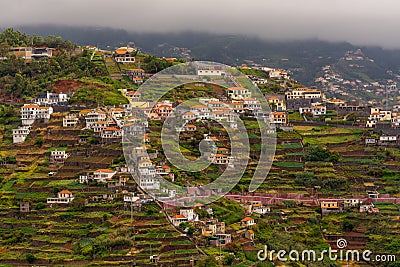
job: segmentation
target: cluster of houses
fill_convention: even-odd
[[[147,77],[145,72],[144,70],[139,68],[137,68],[133,69],[123,70],[122,73],[126,75],[131,81],[137,84],[143,83],[144,79]]]
[[[358,208],[360,213],[369,213],[367,214],[375,213],[379,213],[379,209],[374,206],[374,201],[378,196],[378,192],[370,192],[370,197],[365,199],[349,199],[339,200],[321,201],[320,206],[322,215],[328,215],[334,213],[340,213],[344,212],[348,208]]]
[[[53,112],[53,108],[50,106],[40,106],[37,104],[26,104],[21,107],[21,115],[22,127],[16,128],[18,129],[13,129],[13,143],[17,144],[19,143],[23,143],[26,139],[30,132],[31,126],[37,120],[49,121],[50,117]]]
[[[381,145],[385,146],[390,145],[398,145],[400,139],[399,138],[400,130],[399,132],[400,122],[400,114],[398,109],[396,106],[390,110],[378,108],[374,107],[370,108],[370,113],[366,122],[365,127],[373,130],[378,135],[372,135],[366,138],[365,139],[365,145]]]
[[[215,218],[211,219],[202,220],[197,223],[197,227],[201,229],[201,234],[202,236],[207,238],[210,245],[215,247],[219,247],[224,246],[232,242],[232,235],[225,232],[226,231],[225,222],[220,222]]]
[[[13,130],[13,143],[17,144],[25,141],[30,132],[31,126],[38,120],[46,122],[48,121],[53,113],[53,106],[60,105],[66,105],[72,94],[63,92],[57,93],[51,93],[47,91],[47,92],[43,94],[39,94],[30,104],[24,104],[21,108],[21,117],[22,127]]]
[[[384,121],[396,123],[397,122],[398,123],[397,117],[392,119],[392,111],[388,110],[383,110],[380,108],[371,108],[371,110],[370,114],[366,123],[366,128],[374,128],[378,122],[384,122]]]
[[[94,134],[101,138],[102,141],[106,143],[109,142],[119,142],[122,140],[123,128],[124,126],[128,126],[137,120],[129,113],[129,108],[123,107],[111,107],[113,108],[105,109],[81,110],[78,115],[70,114],[63,118],[63,127],[68,127],[75,126],[79,121],[79,119],[83,119],[85,122],[85,128],[83,129],[93,130]]]
[[[316,89],[304,88],[296,88],[285,92],[285,95],[273,95],[267,96],[267,100],[271,109],[270,121],[277,126],[283,126],[288,124],[287,111],[297,111],[303,115],[310,115],[316,117],[327,114],[327,108],[324,100],[323,102],[321,91]]]
[[[225,222],[221,222],[216,218],[213,217],[213,213],[212,208],[208,208],[201,204],[196,204],[195,208],[199,209],[205,209],[210,216],[211,214],[211,218],[200,220],[194,209],[194,208],[189,208],[181,209],[178,214],[176,214],[170,217],[171,222],[175,227],[179,227],[183,223],[189,223],[195,226],[195,228],[201,231],[201,236],[205,238],[210,246],[218,247],[222,247],[232,242],[232,233],[226,233],[226,226]],[[241,229],[236,232],[239,234],[244,234],[245,239],[254,240],[254,231],[251,229],[256,223],[254,218],[246,216],[240,221],[240,225]],[[258,202],[248,203],[247,209],[249,207],[248,213],[253,213],[264,214],[269,211],[269,210]]]
[[[325,93],[338,98],[352,96],[365,95],[369,93],[388,101],[388,94],[394,93],[397,94],[398,90],[398,86],[397,86],[400,75],[394,73],[390,69],[386,73],[394,77],[386,80],[364,81],[357,79],[347,79],[342,73],[337,71],[332,65],[327,65],[322,67],[323,75],[315,79],[315,82]],[[346,65],[352,69],[361,69],[365,68],[365,64],[369,64],[374,61],[366,56],[360,49],[353,51],[347,51],[344,56],[340,59],[341,63]],[[378,100],[372,99],[367,101],[370,105],[376,105]]]

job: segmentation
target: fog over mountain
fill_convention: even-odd
[[[316,39],[340,42],[344,41],[359,45],[377,45],[387,48],[400,48],[400,37],[396,34],[400,19],[398,12],[400,4],[397,0],[338,0],[332,1],[310,0],[289,0],[285,1],[273,0],[254,0],[250,1],[214,0],[192,1],[170,0],[166,1],[154,0],[141,1],[133,0],[121,0],[117,2],[98,0],[87,0],[83,1],[73,0],[63,1],[41,0],[32,1],[28,0],[17,0],[2,3],[0,10],[0,27],[27,25],[50,24],[81,26],[107,27],[124,29],[130,32],[162,33],[188,31],[199,31],[222,34],[236,34],[259,37],[263,39],[274,40],[293,40]]]

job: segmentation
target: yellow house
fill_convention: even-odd
[[[321,202],[321,209],[338,209],[339,207],[338,202]]]

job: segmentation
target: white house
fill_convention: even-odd
[[[118,128],[114,127],[107,127],[106,130],[105,128],[101,134],[101,138],[106,139],[122,138],[122,130]]]
[[[34,101],[35,104],[43,106],[62,104],[63,104],[67,103],[70,98],[67,93],[49,93],[48,91],[44,94],[39,94],[37,98]]]
[[[16,129],[13,129],[13,142],[14,144],[23,143],[29,134],[30,132],[30,126],[23,126]]]
[[[36,118],[37,119],[42,119],[49,120],[50,118],[50,116],[53,112],[53,108],[51,107],[39,107],[37,111]]]
[[[28,126],[33,124],[34,123],[36,119],[50,119],[50,115],[54,112],[53,111],[52,107],[39,107],[38,105],[34,104],[25,104],[21,109],[21,115],[22,123],[24,126]]]
[[[222,66],[217,66],[200,65],[197,69],[197,75],[200,76],[220,76],[225,75],[225,71]]]
[[[175,215],[171,217],[171,221],[174,226],[177,227],[182,223],[184,222],[188,222],[188,220],[185,216],[178,214],[180,215]]]
[[[321,91],[317,90],[318,89],[302,88],[297,88],[295,89],[294,89],[285,93],[286,97],[286,99],[290,100],[291,99],[308,99],[321,98]]]
[[[38,47],[40,48],[33,48],[32,54],[31,57],[35,59],[39,59],[44,57],[51,58],[53,55],[54,48],[42,47]]]
[[[134,196],[134,193],[130,193],[132,194],[128,194],[124,195],[124,202],[130,203],[134,203],[138,201],[141,198]]]
[[[112,107],[109,111],[110,116],[114,119],[118,119],[124,116],[125,114],[125,113],[124,109],[117,107],[113,108]]]
[[[289,73],[285,71],[281,70],[274,69],[270,69],[266,68],[269,70],[269,76],[270,78],[274,78],[283,79],[281,78],[288,79],[290,77]]]
[[[253,218],[249,217],[245,217],[245,218],[241,220],[241,225],[245,227],[250,227],[256,224]]]
[[[219,165],[224,165],[229,164],[229,159],[230,159],[228,155],[224,154],[211,154],[208,158],[209,161],[214,164]]]
[[[312,106],[312,112],[313,116],[327,115],[326,114],[326,107],[321,105],[315,105],[317,106]]]
[[[193,209],[181,209],[180,211],[180,215],[181,215],[187,218],[189,222],[194,221],[198,221],[199,217],[194,211]]]
[[[373,128],[379,120],[380,121],[391,121],[392,123],[396,121],[397,120],[392,120],[392,112],[390,111],[381,110],[380,108],[371,108],[370,114],[367,121],[366,126],[368,128]]]
[[[65,116],[63,119],[63,127],[75,127],[77,124],[79,120],[76,115],[68,114],[70,115]]]
[[[207,106],[199,104],[200,105],[195,105],[191,107],[191,109],[192,111],[200,113],[205,112],[209,112],[209,108]]]
[[[91,129],[95,124],[97,122],[106,120],[107,116],[106,112],[93,110],[89,112],[85,114],[84,113],[86,124],[86,128],[87,128]]]
[[[365,140],[365,144],[368,145],[370,144],[373,145],[377,143],[377,140],[374,138],[366,138]]]
[[[243,101],[244,109],[251,111],[261,110],[261,105],[259,101],[257,99],[253,98],[244,98]]]
[[[146,177],[140,177],[139,181],[139,185],[142,189],[147,190],[160,190],[160,183],[157,179],[150,176]]]
[[[126,93],[126,94],[130,100],[136,102],[140,101],[141,95],[141,93],[139,92],[134,91],[130,91]]]
[[[123,63],[123,64],[128,63],[134,63],[135,61],[135,55],[137,51],[136,49],[129,47],[121,47],[117,49],[116,49],[113,55],[114,58],[116,62]]]
[[[111,180],[116,173],[117,172],[109,169],[99,169],[93,172],[93,179],[96,181],[105,183],[107,180]]]
[[[98,134],[104,133],[102,132],[106,130],[105,129],[109,127],[109,122],[105,121],[99,121],[95,123],[92,127],[92,128],[95,133],[100,133]]]
[[[272,96],[268,98],[268,102],[270,106],[272,111],[286,111],[286,106],[285,101],[277,97],[273,96]]]
[[[86,172],[88,173],[79,176],[79,182],[82,183],[87,183],[90,181],[102,182],[103,183],[108,182],[106,181],[111,180],[116,173],[117,172],[109,169],[99,169],[95,171]]]
[[[276,125],[285,125],[287,122],[287,116],[286,112],[281,112],[277,111],[275,112],[271,112],[269,116],[270,123],[272,123]]]
[[[197,119],[197,117],[196,113],[195,113],[191,111],[189,111],[185,112],[182,116],[182,120],[186,123],[188,123],[190,121]]]
[[[232,87],[227,89],[227,94],[230,99],[235,100],[241,100],[246,98],[250,98],[251,97],[251,93],[247,88],[239,87]]]
[[[252,204],[252,211],[253,213],[262,214],[260,215],[270,212],[270,208],[262,205],[261,203],[256,203]]]
[[[52,164],[56,164],[58,163],[63,164],[65,161],[69,156],[69,154],[67,154],[65,150],[56,150],[58,149],[51,151],[50,156],[50,163]]]
[[[345,199],[344,202],[344,206],[347,207],[354,207],[360,204],[360,200],[358,199]]]
[[[379,139],[381,142],[396,142],[397,140],[397,136],[380,136]]]
[[[74,198],[72,193],[68,190],[63,190],[59,192],[56,198],[47,198],[47,203],[50,204],[55,204],[53,203],[60,204],[68,204],[72,202]]]

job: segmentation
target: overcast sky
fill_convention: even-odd
[[[396,0],[250,0],[246,1],[226,0],[122,0],[115,1],[94,0],[15,0],[0,2],[0,27],[33,24],[66,24],[76,26],[104,26],[116,28],[121,28],[134,32],[162,32],[188,30],[197,30],[218,33],[232,33],[256,35],[266,39],[296,39],[317,38],[322,40],[347,41],[356,44],[367,44],[378,45],[388,48],[400,48],[400,37],[398,30],[400,23],[400,2]]]

